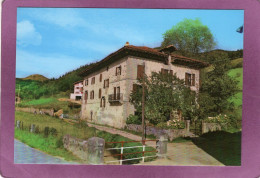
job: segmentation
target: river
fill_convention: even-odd
[[[14,142],[14,163],[19,164],[78,164],[80,163],[66,161],[60,158],[52,156],[40,151],[30,147],[27,145],[15,139]]]

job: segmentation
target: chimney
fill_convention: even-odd
[[[125,46],[129,46],[129,42],[126,42]]]

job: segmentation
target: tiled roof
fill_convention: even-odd
[[[82,80],[78,81],[77,81],[73,83],[74,85],[80,83],[84,81]]]
[[[151,59],[157,60],[161,62],[165,62],[167,61],[167,57],[168,55],[163,52],[162,53],[162,49],[157,49],[151,48],[144,46],[139,46],[127,45],[112,53],[88,69],[84,71],[79,75],[84,76],[85,76],[103,67],[107,66],[111,63],[118,59],[122,58],[129,55],[131,56],[144,57]],[[174,54],[170,54],[175,60],[172,61],[173,64],[185,65],[186,66],[198,68],[209,66],[206,63],[199,60],[188,58],[183,56],[179,56]],[[169,46],[165,48],[172,48],[177,49],[172,45]]]
[[[203,61],[196,59],[186,57],[174,54],[171,54],[172,63],[174,64],[185,65],[190,66],[188,67],[200,68],[209,66],[209,64]]]

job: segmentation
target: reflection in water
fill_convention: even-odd
[[[23,164],[79,164],[74,162],[69,162],[52,156],[37,150],[30,147],[19,141],[15,139],[14,142],[14,163]]]

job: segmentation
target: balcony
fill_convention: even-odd
[[[123,93],[119,93],[115,94],[110,94],[108,98],[108,101],[111,103],[121,103],[123,100]]]

